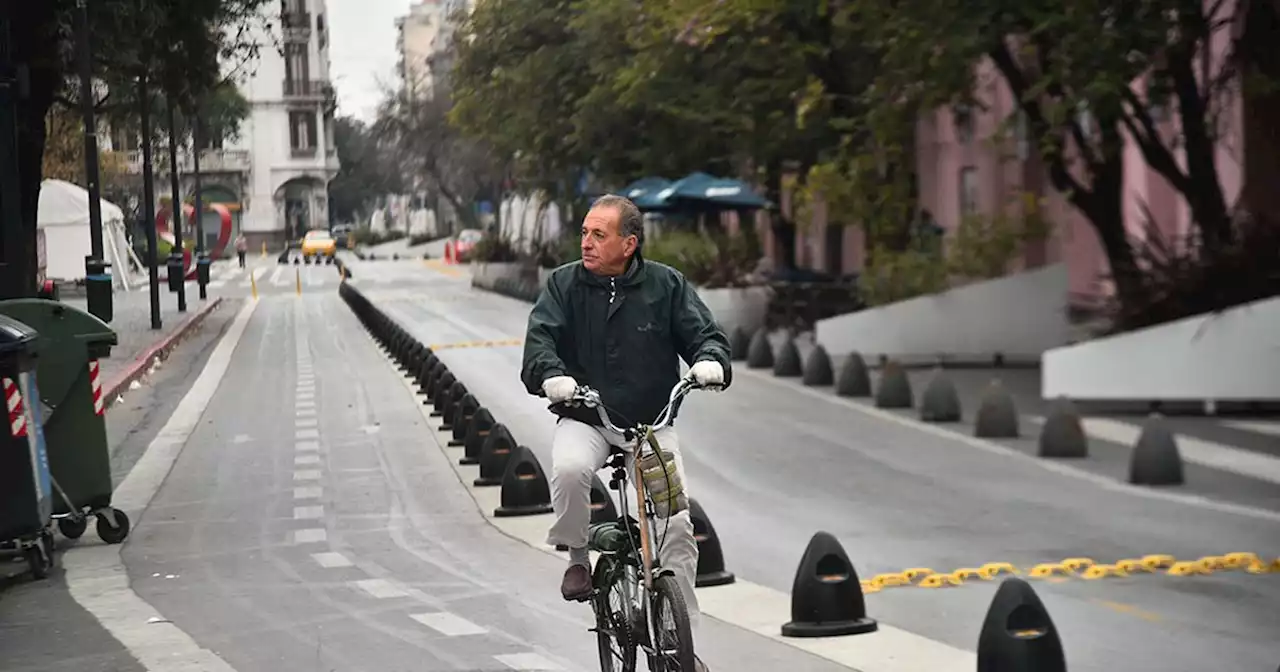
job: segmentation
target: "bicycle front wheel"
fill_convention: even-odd
[[[653,630],[651,640],[654,649],[650,657],[650,669],[654,672],[695,672],[695,659],[691,628],[686,601],[677,581],[673,576],[666,575],[655,578],[650,602],[653,616],[652,623]]]
[[[607,557],[603,557],[597,562],[592,583],[599,589],[591,602],[596,616],[596,629],[599,659],[602,672],[635,672],[638,646],[625,586],[627,575],[621,564]]]

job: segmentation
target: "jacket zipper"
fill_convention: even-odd
[[[611,292],[610,296],[609,305],[612,305],[616,296],[616,283],[614,278],[610,278]]]

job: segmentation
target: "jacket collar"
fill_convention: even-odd
[[[615,284],[623,286],[631,286],[640,284],[646,276],[646,263],[638,249],[623,274],[614,278]],[[605,287],[610,286],[610,277],[597,275],[589,271],[579,261],[578,268],[579,277],[586,282],[593,285]]]

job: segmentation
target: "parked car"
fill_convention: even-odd
[[[484,238],[483,231],[476,229],[463,229],[457,235],[455,239],[455,253],[458,259],[465,259],[465,255],[480,241]]]

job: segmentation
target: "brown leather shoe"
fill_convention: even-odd
[[[572,564],[565,572],[561,586],[562,595],[566,601],[584,601],[590,597],[592,590],[590,573],[587,567],[577,564]]]

